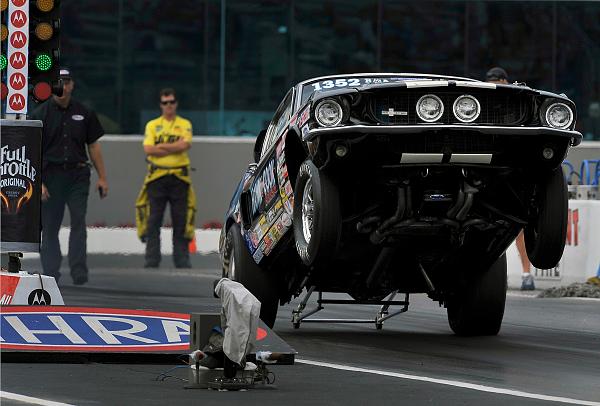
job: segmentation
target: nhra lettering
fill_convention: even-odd
[[[257,214],[261,207],[266,207],[275,196],[277,192],[277,188],[275,174],[275,160],[271,159],[265,167],[262,173],[257,178],[252,187],[251,195],[252,197],[252,217]]]
[[[66,347],[74,349],[78,347],[95,346],[149,346],[156,345],[163,346],[167,344],[180,345],[188,345],[189,335],[189,321],[176,319],[137,315],[90,314],[80,313],[63,313],[59,312],[43,314],[27,313],[1,314],[2,336],[0,340],[3,344],[10,344],[25,347],[32,344],[43,344],[58,347]]]

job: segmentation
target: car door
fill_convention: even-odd
[[[257,263],[266,255],[270,253],[285,231],[281,225],[283,210],[283,202],[279,191],[281,186],[278,174],[278,166],[276,148],[281,137],[287,131],[293,107],[294,89],[292,88],[280,104],[267,130],[261,150],[260,160],[256,169],[246,183],[247,187],[242,194],[240,201],[244,238]]]

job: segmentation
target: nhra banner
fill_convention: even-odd
[[[42,122],[34,120],[1,120],[0,171],[1,225],[1,234],[0,251],[4,253],[9,252],[39,252],[40,240],[41,186],[41,137]]]
[[[135,353],[139,352],[152,353],[188,352],[190,347],[190,318],[188,314],[141,310],[77,307],[49,306],[1,306],[0,311],[0,350],[12,352],[16,351],[37,352],[96,352]],[[265,328],[259,327],[257,331],[256,342],[265,345],[264,350],[287,352],[293,351],[289,346],[281,347],[280,340],[273,334],[269,334]]]
[[[66,307],[11,306],[1,308],[0,343],[0,350],[42,351],[133,352],[156,352],[189,351],[189,315],[182,314],[140,310]]]

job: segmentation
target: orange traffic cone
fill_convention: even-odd
[[[194,254],[197,252],[197,248],[195,236],[194,236],[191,241],[190,241],[188,246],[188,250],[190,254]]]

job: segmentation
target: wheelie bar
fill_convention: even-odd
[[[319,291],[318,294],[317,307],[314,308],[303,314],[309,299],[315,290],[315,286],[311,286],[301,302],[296,309],[292,311],[292,322],[295,329],[299,328],[301,323],[374,323],[378,330],[382,329],[383,323],[387,320],[408,310],[409,302],[409,294],[405,293],[405,300],[393,300],[399,291],[394,291],[385,299],[380,301],[374,300],[368,300],[364,301],[358,300],[330,299],[323,299],[323,292]],[[323,304],[343,304],[366,305],[381,305],[381,307],[373,319],[332,318],[308,318],[311,316],[324,309]],[[388,308],[393,305],[399,305],[403,308],[390,313]]]

